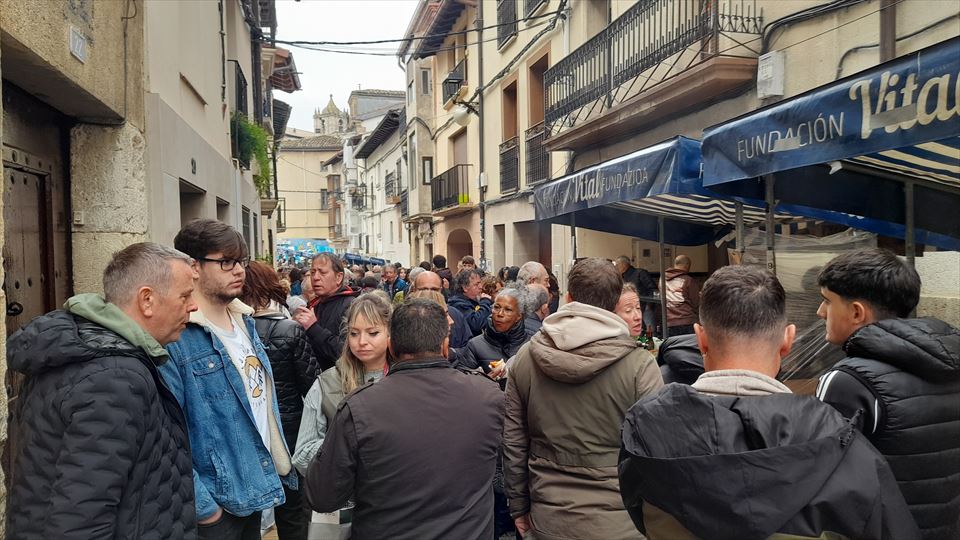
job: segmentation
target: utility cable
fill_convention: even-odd
[[[493,29],[505,26],[513,25],[522,22],[551,17],[560,12],[561,8],[554,12],[549,12],[516,20],[509,22],[486,26],[479,28],[472,28],[461,31],[430,34],[419,36],[412,36],[404,38],[360,41],[316,41],[294,40],[275,40],[275,43],[291,45],[333,45],[337,46],[350,45],[364,45],[394,43],[400,43],[437,38],[445,38],[458,35],[465,35],[472,32],[479,32],[482,30]]]

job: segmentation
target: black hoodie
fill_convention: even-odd
[[[713,540],[765,539],[777,532],[815,539],[827,531],[858,539],[910,540],[920,536],[884,459],[843,416],[811,397],[789,394],[749,397],[703,395],[690,386],[671,384],[655,395],[640,400],[628,411],[623,426],[619,473],[622,498],[637,527],[645,531],[643,506],[645,502],[667,512],[696,537]],[[651,540],[668,537],[653,530],[647,532]]]

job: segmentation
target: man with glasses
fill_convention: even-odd
[[[460,349],[466,346],[469,341],[473,336],[470,329],[461,313],[455,309],[448,309],[448,314],[454,322],[451,329],[450,342],[450,347],[454,349]],[[410,292],[421,290],[426,290],[439,292],[443,293],[443,284],[442,279],[439,274],[431,271],[424,271],[416,275],[412,283]]]
[[[167,346],[170,360],[159,368],[186,415],[192,454],[199,539],[260,539],[261,511],[283,504],[285,498],[281,482],[292,489],[297,489],[297,481],[280,427],[279,411],[270,363],[250,317],[254,310],[237,300],[242,290],[249,259],[245,241],[234,228],[216,220],[202,219],[189,222],[174,239],[175,248],[194,258],[198,277],[196,302],[200,309],[191,315],[189,323],[178,341]]]

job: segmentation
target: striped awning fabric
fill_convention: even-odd
[[[695,194],[675,195],[664,194],[635,200],[612,203],[611,206],[619,209],[652,215],[663,216],[672,219],[720,226],[736,224],[736,202],[732,200]],[[744,225],[750,226],[764,222],[766,214],[765,208],[753,205],[743,204]],[[805,221],[809,219],[778,211],[775,215],[775,220],[780,223],[785,223]]]
[[[930,142],[851,158],[847,160],[863,165],[881,169],[908,176],[926,179],[960,190],[960,137],[953,137],[934,142]]]

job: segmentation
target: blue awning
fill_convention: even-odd
[[[960,38],[954,38],[723,124],[706,129],[702,145],[703,163],[703,185],[726,196],[762,198],[764,185],[758,178],[770,175],[774,180],[777,210],[843,224],[889,236],[905,238],[904,180],[914,184],[916,241],[946,249],[960,250],[960,157]]]
[[[350,264],[357,264],[378,265],[382,266],[388,263],[384,259],[363,255],[359,255],[351,253],[347,253],[342,257]]]
[[[957,101],[960,85],[960,38],[954,38],[731,121],[705,130],[702,145],[704,164],[704,185],[708,186],[831,161],[868,156],[883,167],[892,160],[903,160],[906,172],[919,166],[937,175],[945,182],[959,187],[960,159],[957,142],[960,131],[960,112]],[[905,148],[909,149],[892,155],[888,151]]]
[[[700,179],[701,158],[699,141],[678,137],[580,171],[539,187],[534,192],[536,220],[570,225],[652,240],[658,240],[658,216],[665,218],[665,242],[677,245],[701,245],[726,235],[735,223],[736,201],[732,198],[725,198],[703,188]],[[763,202],[741,198],[744,203],[744,222],[749,225],[763,222],[765,214]],[[784,213],[776,215],[778,221],[795,221],[800,218]]]

